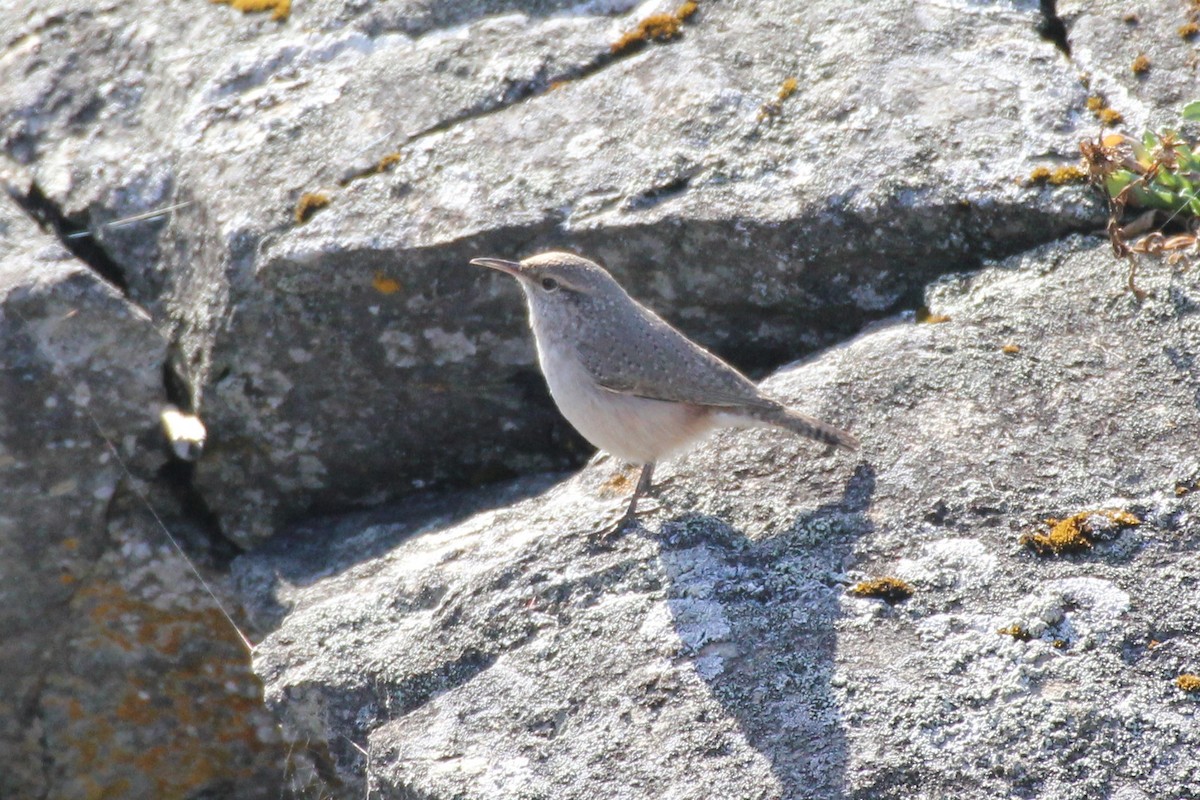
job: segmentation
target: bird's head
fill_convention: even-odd
[[[565,252],[546,252],[518,262],[492,258],[478,258],[471,260],[470,264],[491,268],[515,277],[526,294],[535,328],[542,322],[561,320],[563,324],[577,326],[597,317],[597,313],[584,310],[608,306],[618,306],[628,301],[628,295],[603,267],[585,258]]]

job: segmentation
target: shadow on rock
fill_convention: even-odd
[[[241,600],[259,630],[274,630],[288,611],[288,606],[275,600],[280,582],[292,587],[306,587],[381,557],[395,549],[403,542],[426,531],[449,528],[475,514],[494,508],[511,506],[523,500],[540,495],[564,477],[560,473],[543,473],[523,477],[509,482],[467,491],[436,491],[410,497],[406,501],[372,509],[318,517],[285,530],[250,553],[234,561],[233,571],[241,591]]]
[[[832,682],[837,644],[836,623],[843,586],[840,578],[857,540],[872,530],[867,514],[875,488],[875,471],[863,463],[847,482],[841,498],[798,517],[788,529],[763,540],[753,541],[714,516],[683,516],[663,525],[662,559],[670,581],[668,602],[684,651],[715,698],[737,722],[749,744],[768,761],[778,784],[762,793],[763,798],[840,798],[844,794],[847,753],[846,736]]]

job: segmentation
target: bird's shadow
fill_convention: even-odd
[[[840,499],[798,516],[785,531],[755,542],[712,515],[686,515],[665,523],[660,531],[662,559],[668,578],[668,604],[685,652],[714,697],[739,726],[747,742],[769,762],[780,789],[764,796],[785,800],[841,798],[846,790],[847,737],[833,684],[837,644],[836,627],[844,573],[857,540],[873,529],[867,513],[875,490],[875,471],[869,464],[860,464],[844,488]]]

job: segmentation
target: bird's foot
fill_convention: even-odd
[[[632,506],[627,507],[622,515],[614,520],[603,522],[597,527],[587,532],[588,548],[592,552],[609,551],[614,549],[617,542],[625,535],[641,525],[641,514],[654,511],[659,507],[658,502],[652,498],[642,498],[636,507]]]

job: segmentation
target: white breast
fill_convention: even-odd
[[[715,427],[711,412],[702,407],[648,399],[612,392],[597,386],[574,353],[567,346],[547,347],[535,328],[539,360],[552,396],[563,415],[588,441],[618,458],[634,464],[653,463],[686,448],[712,431]]]

